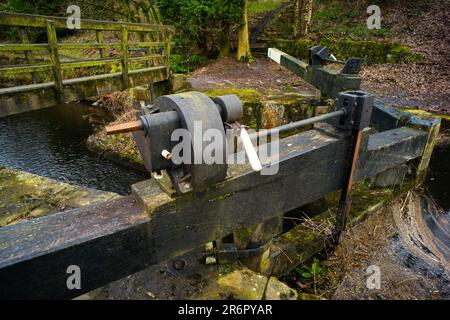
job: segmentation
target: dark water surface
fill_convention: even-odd
[[[0,166],[14,168],[74,184],[125,194],[130,193],[130,185],[147,178],[145,174],[121,166],[102,158],[88,150],[86,146],[86,140],[92,132],[92,127],[86,119],[88,115],[93,113],[93,108],[83,104],[69,104],[20,114],[0,119]]]
[[[432,156],[426,182],[426,186],[430,194],[437,203],[440,206],[450,214],[450,143],[448,143],[435,148]]]

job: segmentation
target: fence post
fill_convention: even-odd
[[[121,48],[122,54],[122,76],[123,90],[125,90],[129,85],[128,64],[128,31],[126,27],[127,26],[122,26],[122,44]]]
[[[53,21],[49,20],[46,21],[47,27],[47,33],[49,49],[50,57],[55,84],[55,88],[59,97],[61,104],[64,100],[64,91],[62,79],[62,75],[59,56],[58,50],[56,30],[55,26]]]
[[[167,30],[166,35],[165,54],[165,60],[166,74],[167,80],[170,76],[170,53],[171,47],[172,35],[169,30],[168,32]]]
[[[97,30],[96,33],[96,40],[97,44],[104,44],[104,36],[103,31],[99,30]],[[106,50],[103,48],[99,48],[100,58],[102,59],[106,59]],[[104,70],[107,74],[109,71],[109,66],[107,65],[104,66]]]

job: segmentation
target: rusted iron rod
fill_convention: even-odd
[[[114,125],[106,127],[106,133],[109,135],[124,133],[132,132],[142,130],[144,129],[143,122],[140,120],[136,120],[138,121],[134,121],[126,123]]]

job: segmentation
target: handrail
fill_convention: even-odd
[[[87,30],[120,31],[123,25],[130,31],[160,31],[173,33],[176,29],[174,27],[169,25],[149,24],[145,24],[124,22],[108,21],[85,19],[80,19],[82,28],[80,29]],[[49,16],[25,14],[18,13],[2,12],[0,15],[0,25],[18,26],[25,27],[46,27],[46,20],[53,20],[56,28],[67,28],[67,19],[69,18],[63,17]]]

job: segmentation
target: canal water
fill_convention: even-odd
[[[436,202],[442,208],[450,215],[450,141],[447,142],[436,147],[433,152],[425,185],[429,194]],[[450,135],[450,121],[443,120],[441,127],[441,132],[445,132],[447,136]]]
[[[88,118],[99,118],[99,110],[86,104],[67,104],[7,117],[0,119],[0,166],[14,168],[73,184],[114,192],[124,195],[130,193],[130,185],[148,178],[144,173],[129,169],[109,161],[89,151],[86,146],[87,139],[93,131],[93,127]]]

